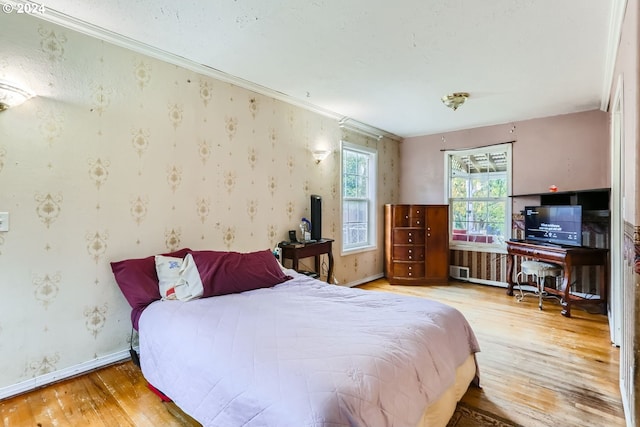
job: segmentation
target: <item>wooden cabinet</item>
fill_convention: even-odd
[[[385,209],[385,276],[391,284],[406,284],[447,283],[449,274],[449,264],[448,205],[394,205],[386,204]]]

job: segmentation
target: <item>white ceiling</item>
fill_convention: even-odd
[[[382,0],[46,0],[44,18],[91,34],[130,41],[133,45],[156,48],[163,53],[212,68],[213,72],[247,87],[338,117],[346,117],[403,137],[436,133],[606,107],[615,50],[619,35],[615,22],[616,0]],[[439,99],[444,95],[456,91],[470,92],[468,102],[456,111],[446,108]]]

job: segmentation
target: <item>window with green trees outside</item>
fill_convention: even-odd
[[[450,213],[450,234],[453,244],[503,245],[510,235],[511,215],[511,205],[509,197],[511,193],[511,144],[502,144],[475,149],[454,151],[446,151],[447,190]]]
[[[375,149],[342,141],[342,161],[341,170],[342,192],[342,251],[346,252],[376,248],[376,199],[377,153]]]

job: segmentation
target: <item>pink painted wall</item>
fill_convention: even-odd
[[[407,138],[400,145],[401,172],[400,177],[400,203],[444,203],[444,154],[441,150],[450,149],[473,148],[491,144],[513,141],[513,195],[546,192],[552,183],[561,191],[578,190],[610,187],[610,144],[608,114],[597,109],[586,112],[555,116],[505,124],[432,135]]]

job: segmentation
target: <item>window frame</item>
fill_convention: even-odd
[[[445,201],[449,207],[449,238],[450,248],[456,250],[491,251],[506,251],[506,241],[511,238],[512,230],[512,206],[511,199],[513,179],[512,176],[512,143],[501,143],[497,144],[475,148],[455,150],[444,150],[444,166],[445,176],[444,183],[445,187],[444,191]],[[470,197],[462,198],[455,198],[451,197],[452,181],[451,165],[450,158],[452,155],[461,156],[469,156],[484,153],[495,153],[498,152],[504,152],[506,157],[506,195],[503,197],[482,197],[474,198]],[[495,202],[495,201],[504,202],[505,206],[505,216],[503,228],[503,239],[493,243],[462,241],[453,239],[453,227],[455,219],[453,212],[453,201],[462,201]]]
[[[340,151],[340,204],[341,240],[341,254],[350,254],[367,251],[376,250],[378,246],[377,239],[377,186],[378,154],[377,149],[357,144],[342,140]],[[344,186],[345,176],[344,163],[345,151],[349,151],[367,155],[369,160],[369,166],[367,206],[367,240],[365,244],[347,245],[344,237],[345,223],[344,219],[345,205],[346,201],[362,199],[346,198],[344,192]]]

